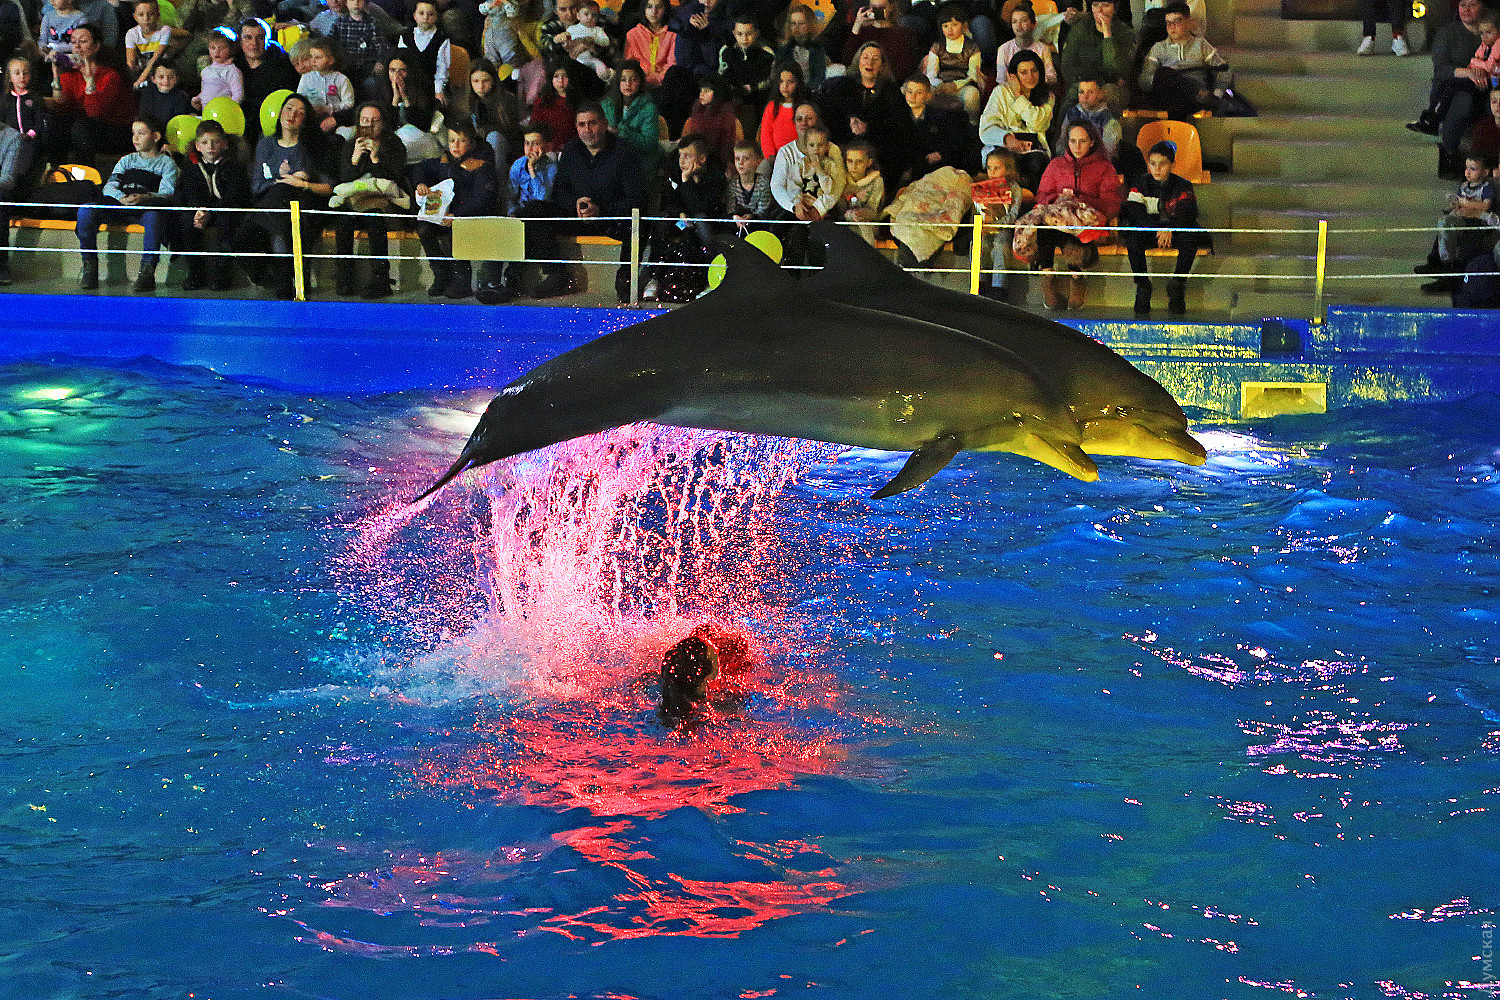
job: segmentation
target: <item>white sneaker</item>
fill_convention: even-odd
[[[1373,52],[1375,40],[1373,36],[1365,36],[1356,50],[1356,54],[1362,56],[1371,55]]]
[[[1410,55],[1410,50],[1403,36],[1394,36],[1391,45],[1391,50],[1394,55],[1398,57],[1405,57]]]

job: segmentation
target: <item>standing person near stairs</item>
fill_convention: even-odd
[[[1434,35],[1431,47],[1433,70],[1432,97],[1437,98],[1440,87],[1449,86],[1453,88],[1448,112],[1439,126],[1439,176],[1454,178],[1460,176],[1463,166],[1460,144],[1469,127],[1481,111],[1490,88],[1490,79],[1469,66],[1480,45],[1480,0],[1459,0],[1457,19],[1443,26]]]
[[[1410,0],[1359,0],[1359,11],[1363,22],[1362,39],[1356,51],[1358,55],[1373,55],[1377,25],[1377,6],[1383,6],[1388,16],[1392,35],[1391,52],[1398,57],[1407,57],[1411,52],[1404,37],[1405,15]]]

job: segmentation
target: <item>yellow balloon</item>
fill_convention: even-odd
[[[727,271],[727,261],[724,254],[718,254],[709,266],[707,283],[710,290],[717,288],[722,281]]]
[[[292,91],[288,89],[279,89],[269,94],[264,100],[259,111],[260,116],[261,130],[264,135],[274,135],[276,129],[280,111],[287,98],[291,96]]]
[[[776,264],[780,264],[783,258],[784,251],[781,241],[771,232],[761,230],[752,233],[746,238],[746,242],[760,250]]]
[[[195,140],[196,130],[201,121],[199,117],[192,115],[179,115],[172,118],[167,124],[166,137],[168,144],[179,153],[186,155]]]
[[[243,112],[237,103],[230,96],[220,96],[209,101],[203,108],[203,115],[205,119],[217,121],[229,135],[239,136],[244,134],[245,120]]]

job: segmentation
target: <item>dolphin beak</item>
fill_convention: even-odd
[[[465,450],[443,475],[430,487],[410,502],[413,504],[417,504],[429,497],[455,478],[477,464],[468,449]]]

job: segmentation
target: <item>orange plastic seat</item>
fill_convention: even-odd
[[[1172,142],[1177,146],[1173,172],[1195,184],[1206,184],[1211,182],[1211,174],[1204,169],[1199,135],[1195,127],[1189,123],[1171,120],[1162,120],[1143,123],[1137,137],[1137,145],[1144,158],[1154,144],[1164,140]]]

